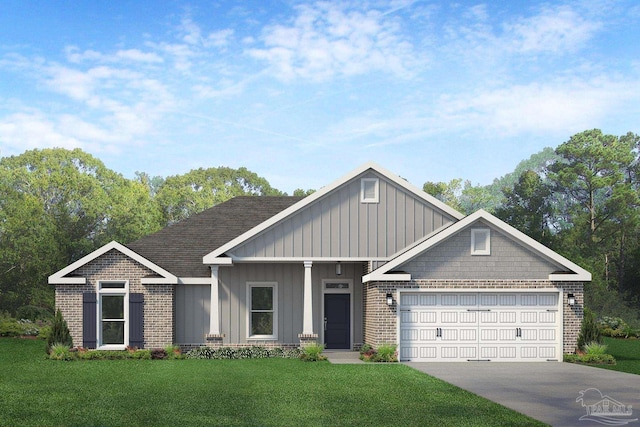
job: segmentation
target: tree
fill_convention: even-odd
[[[511,189],[505,187],[503,191],[505,202],[496,210],[496,216],[536,240],[548,246],[551,239],[550,223],[552,215],[550,203],[551,191],[536,172],[529,170],[522,173],[518,181]]]
[[[64,345],[68,347],[73,347],[73,342],[67,324],[62,315],[61,311],[58,309],[56,312],[51,328],[51,331],[47,339],[47,354],[54,345]]]
[[[423,191],[433,196],[442,202],[459,211],[462,212],[462,207],[459,200],[462,190],[462,179],[451,179],[448,183],[442,182],[426,182],[423,186]]]
[[[28,151],[18,156],[0,159],[0,290],[0,308],[13,311],[23,304],[53,306],[53,289],[46,284],[48,275],[113,239],[126,243],[158,229],[160,225],[160,215],[145,185],[130,181],[105,167],[103,163],[81,150],[46,149]]]
[[[192,170],[186,174],[168,177],[160,187],[157,194],[156,199],[163,214],[165,224],[170,225],[213,206],[237,196],[245,195],[266,196],[274,196],[285,195],[280,191],[272,188],[266,180],[243,167],[236,169],[225,167],[202,169]]]

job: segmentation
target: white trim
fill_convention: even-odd
[[[246,321],[246,332],[247,340],[278,340],[278,293],[277,291],[278,283],[274,281],[248,281],[246,285],[247,290]],[[273,296],[273,335],[251,335],[251,315],[252,311],[251,306],[251,289],[254,287],[271,287],[273,290],[272,298]]]
[[[564,346],[564,293],[563,289],[555,287],[548,288],[452,288],[397,288],[397,303],[398,307],[396,311],[396,340],[398,355],[401,355],[401,308],[402,294],[423,293],[539,293],[550,293],[558,295],[557,304],[558,316],[556,320],[556,325],[558,332],[556,343],[556,351],[559,356],[557,362],[563,362]]]
[[[227,254],[230,255],[235,263],[258,263],[267,262],[298,263],[308,261],[321,263],[352,262],[384,261],[383,262],[389,261],[391,258],[387,257],[381,258],[353,257],[355,258],[343,257],[339,258],[331,257],[234,257],[232,253],[228,252]]]
[[[487,227],[483,228],[471,228],[471,245],[470,254],[473,256],[486,256],[491,255],[491,237],[490,228]],[[476,241],[479,235],[485,235],[485,248],[481,250],[476,249]]]
[[[203,284],[210,285],[211,283],[211,277],[181,277],[179,278],[178,279],[178,284],[189,285],[198,285]]]
[[[324,187],[277,214],[203,257],[203,264],[212,264],[216,263],[220,256],[231,250],[242,243],[312,203],[328,194],[334,190],[369,170],[371,170],[391,181],[397,185],[432,205],[437,209],[440,210],[458,220],[462,219],[464,215],[400,177],[386,170],[373,162],[368,162],[357,168],[331,184]]]
[[[97,315],[96,330],[97,343],[96,347],[100,350],[124,350],[129,344],[129,327],[130,323],[129,312],[129,301],[130,289],[128,280],[99,280],[96,285],[97,305],[96,303]],[[103,337],[102,336],[102,296],[123,296],[123,319],[124,326],[123,337],[123,344],[102,344]],[[123,283],[125,287],[119,288],[102,288],[103,283]]]
[[[354,289],[353,279],[345,279],[333,278],[331,279],[322,279],[321,317],[321,322],[322,324],[320,337],[321,343],[325,342],[324,328],[325,308],[325,294],[350,294],[350,338],[349,349],[353,349],[354,337]],[[348,289],[327,289],[326,286],[329,283],[346,283],[349,285]]]
[[[380,189],[379,178],[361,178],[360,203],[379,203],[379,193]],[[368,184],[373,183],[374,187],[373,189],[374,193],[373,197],[369,198],[366,197],[366,189]]]
[[[90,262],[110,251],[115,249],[130,258],[148,268],[163,277],[159,278],[142,278],[142,284],[154,283],[163,284],[178,284],[178,278],[172,274],[160,267],[123,245],[115,241],[112,241],[59,271],[48,277],[48,284],[86,284],[86,278],[64,277]]]
[[[565,268],[574,273],[562,274],[550,274],[548,280],[557,281],[591,281],[591,273],[509,225],[482,209],[457,222],[419,244],[414,246],[379,268],[363,277],[363,282],[392,280],[396,281],[400,280],[396,274],[388,273],[428,250],[481,219],[485,221],[511,238],[544,258]],[[523,278],[514,277],[514,279],[522,280]]]

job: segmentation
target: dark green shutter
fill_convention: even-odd
[[[143,309],[144,301],[144,295],[141,293],[131,293],[129,296],[129,346],[134,347],[143,348],[144,344],[144,313]]]
[[[96,304],[97,302],[96,293],[83,293],[83,347],[95,349],[97,345],[97,309]]]

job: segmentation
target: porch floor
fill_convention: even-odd
[[[322,352],[328,359],[330,363],[337,364],[360,364],[365,363],[359,359],[360,354],[358,351],[342,350],[326,350]]]

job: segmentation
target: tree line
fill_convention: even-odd
[[[586,305],[601,315],[619,316],[637,324],[640,308],[640,137],[630,132],[622,136],[608,135],[597,129],[577,133],[555,149],[547,148],[519,164],[515,172],[496,180],[489,186],[473,186],[458,179],[447,182],[426,182],[423,189],[466,214],[483,208],[533,238],[589,270],[593,277],[592,282],[585,285]]]
[[[224,167],[193,170],[185,174],[165,178],[137,172],[134,179],[128,179],[108,168],[98,159],[79,149],[71,150],[55,148],[27,151],[20,155],[0,159],[0,310],[14,313],[20,307],[28,305],[52,308],[54,303],[53,289],[47,284],[47,276],[112,240],[126,244],[231,198],[242,195],[266,196],[287,194],[270,186],[266,179],[244,168],[235,169]],[[520,163],[513,172],[497,179],[489,186],[479,186],[458,178],[447,182],[425,182],[423,189],[461,212],[469,214],[481,208],[491,212],[513,226],[592,272],[593,281],[585,286],[587,305],[602,315],[615,315],[637,323],[640,303],[640,137],[632,132],[622,136],[607,135],[594,128],[575,135],[555,149],[547,148]],[[297,189],[293,195],[304,196],[314,191]]]

